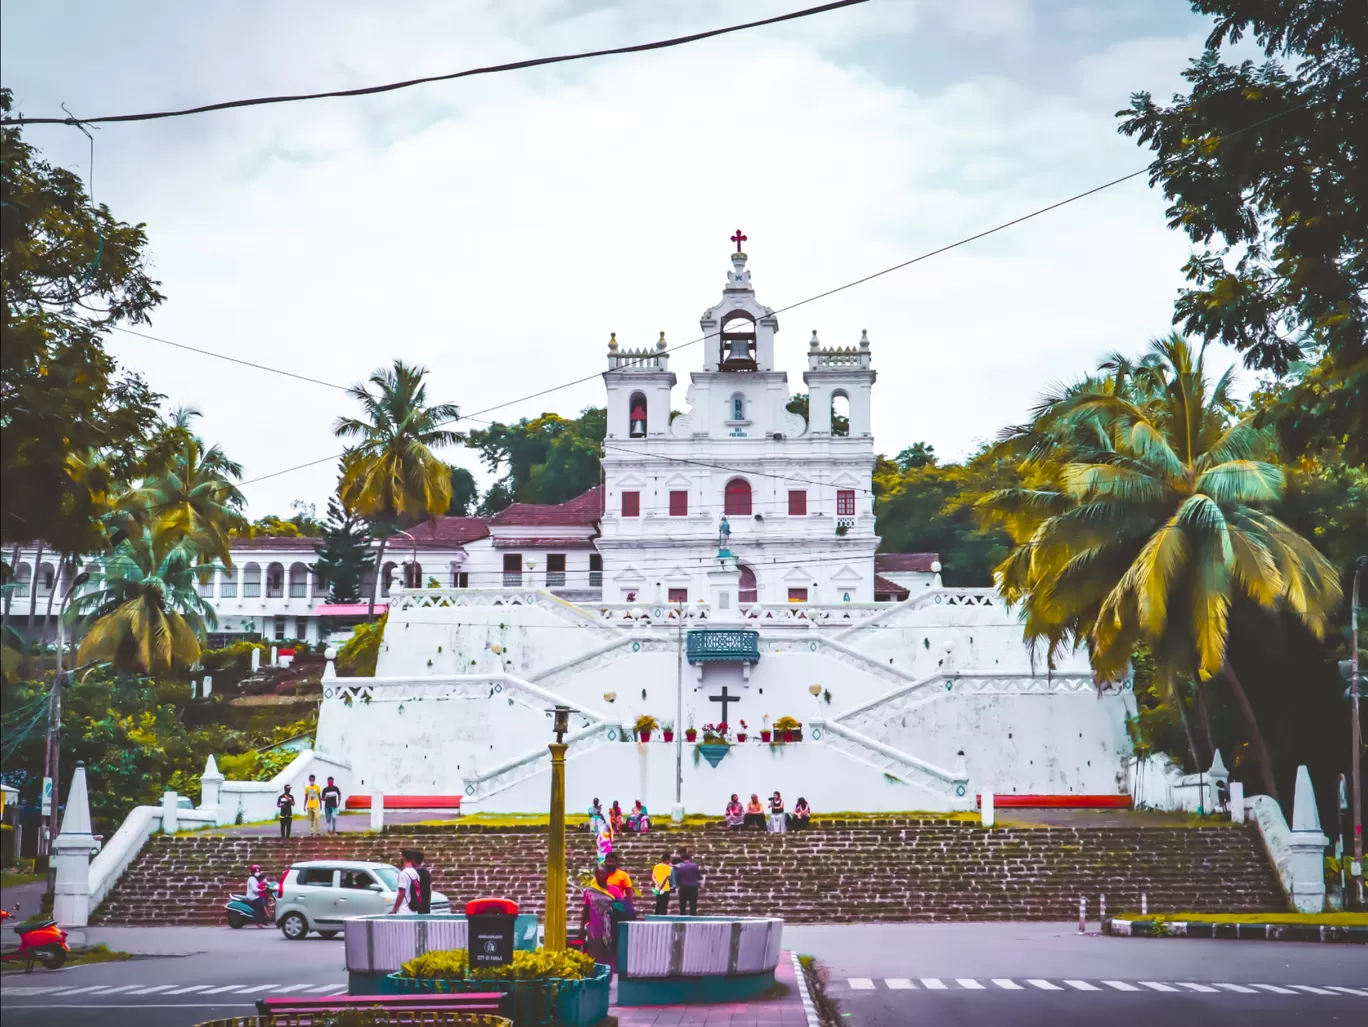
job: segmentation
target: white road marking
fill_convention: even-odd
[[[956,979],[956,982],[963,988],[969,990],[984,990],[984,986],[974,979]]]
[[[1165,992],[1176,992],[1178,989],[1169,985],[1158,982],[1144,981],[1140,981],[1139,984],[1156,991]]]
[[[52,991],[57,990],[56,986],[45,987],[41,986],[18,986],[2,988],[1,994],[8,996],[32,996],[45,994]]]
[[[246,986],[238,988],[233,994],[243,994],[243,995],[269,991],[277,989],[279,985],[273,983],[271,984]]]
[[[1040,990],[1065,990],[1047,980],[1041,979],[1027,979],[1027,983]]]
[[[946,990],[947,986],[938,978],[922,978],[920,980],[923,986],[929,990]]]
[[[314,986],[301,984],[283,986],[275,989],[275,994],[283,994],[296,991],[300,991]],[[334,985],[329,985],[326,987],[331,987]]]
[[[94,991],[106,986],[93,985],[95,986],[90,986],[61,988],[51,993],[54,996],[58,995],[69,996]]]
[[[854,990],[872,990],[876,987],[874,981],[869,978],[849,978],[848,983],[849,987]]]
[[[214,995],[237,990],[242,985],[236,984],[217,987],[204,991],[203,995]]]
[[[1335,992],[1322,988],[1303,985],[1290,985],[1289,987],[1312,994],[1323,995],[1335,995]]]
[[[1215,987],[1240,993],[1253,994],[1259,993],[1254,989],[1243,985],[1228,983],[1221,983],[1217,982]]]
[[[893,990],[915,990],[917,985],[909,979],[905,978],[893,978],[884,980],[888,989]]]
[[[1068,985],[1076,990],[1083,991],[1100,991],[1101,989],[1085,981],[1079,980],[1073,980],[1065,979],[1064,984]]]
[[[128,995],[145,995],[172,989],[175,985],[169,984],[138,988],[129,992]]]
[[[1217,989],[1203,984],[1188,982],[1176,982],[1179,986],[1196,992],[1209,993],[1217,993]]]
[[[1348,987],[1331,985],[1326,986],[1336,991],[1343,992],[1364,997],[1368,997],[1368,990],[1358,989]]]
[[[210,988],[210,985],[195,985],[193,986],[183,987],[167,992],[167,995],[176,995],[192,993],[206,990]]]
[[[96,990],[92,990],[90,994],[94,995],[105,996],[132,990],[142,985],[136,984],[111,987],[107,986]]]
[[[1022,986],[1010,979],[992,979],[992,983],[1002,990],[1024,990]]]
[[[1266,990],[1276,994],[1290,995],[1297,994],[1296,992],[1284,987],[1266,984],[1253,984],[1254,987]]]
[[[1139,988],[1126,982],[1111,980],[1104,980],[1102,983],[1118,991],[1127,991],[1132,992],[1142,990]]]

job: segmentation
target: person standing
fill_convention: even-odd
[[[420,886],[420,877],[414,865],[415,850],[404,849],[401,854],[402,865],[396,887],[396,896],[389,914],[409,914],[417,911],[414,904],[421,900],[418,894]]]
[[[603,863],[608,872],[607,883],[620,891],[627,902],[634,905],[635,895],[632,880],[625,870],[621,869],[618,855],[614,852],[610,852]]]
[[[293,812],[296,800],[291,791],[291,785],[284,785],[283,791],[277,800],[278,812],[280,824],[280,837],[282,841],[289,839],[292,833]]]
[[[668,851],[663,853],[661,859],[652,869],[652,887],[655,898],[655,908],[654,912],[658,915],[668,915],[674,864]]]
[[[414,912],[425,914],[431,914],[431,874],[424,861],[424,853],[420,850],[412,850],[413,867],[418,877],[418,897]]]
[[[783,799],[779,792],[775,791],[769,800],[769,810],[770,816],[768,829],[770,833],[785,833],[787,825]]]
[[[612,906],[622,896],[608,884],[608,872],[605,866],[600,865],[595,868],[593,881],[584,889],[581,922],[581,935],[584,941],[585,952],[597,961],[614,967],[616,961],[613,957],[614,935],[612,924]]]
[[[304,794],[304,803],[309,825],[310,836],[317,836],[320,832],[321,790],[317,784],[315,775],[309,775],[308,782]]]
[[[327,780],[327,784],[322,791],[322,797],[325,823],[329,833],[335,834],[337,830],[337,818],[342,799],[340,789],[335,783],[334,778],[330,776]]]
[[[699,891],[703,883],[703,873],[688,851],[680,849],[679,861],[673,868],[673,888],[679,892],[679,914],[697,916]]]

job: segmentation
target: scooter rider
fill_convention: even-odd
[[[269,926],[266,897],[268,892],[263,873],[259,865],[254,864],[249,867],[249,874],[246,884],[246,899],[256,912],[256,916],[259,926]]]

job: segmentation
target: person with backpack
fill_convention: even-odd
[[[395,901],[390,911],[390,915],[414,913],[418,911],[416,907],[420,901],[421,879],[414,864],[415,850],[406,849],[401,852],[402,866],[398,876]]]
[[[335,783],[334,778],[330,776],[327,780],[327,784],[322,791],[322,798],[325,822],[329,833],[337,833],[337,817],[342,799],[340,789]]]
[[[280,837],[282,841],[290,839],[292,830],[293,812],[296,800],[291,791],[291,785],[284,785],[282,794],[277,798],[278,813],[280,824]]]
[[[420,850],[412,850],[414,868],[418,876],[418,888],[414,912],[425,914],[431,914],[431,874],[424,861],[424,853]]]

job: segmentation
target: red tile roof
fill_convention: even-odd
[[[433,550],[454,549],[489,535],[488,519],[480,517],[442,517],[421,524],[412,529],[411,533],[419,550]],[[315,538],[274,538],[232,539],[232,551],[300,550],[310,552],[320,540]],[[389,548],[408,548],[414,545],[405,535],[395,535],[389,539]]]
[[[561,549],[594,549],[594,539],[587,537],[501,537],[493,540],[493,547],[501,549],[529,549],[538,548]]]
[[[891,594],[896,596],[899,600],[907,598],[910,593],[907,588],[877,574],[875,574],[875,595]]]
[[[875,553],[875,571],[887,573],[911,572],[932,573],[931,563],[939,561],[939,553]]]
[[[598,486],[560,505],[515,503],[492,517],[490,524],[497,526],[549,526],[594,525],[601,519],[604,509],[604,486]]]
[[[232,538],[230,548],[234,551],[267,551],[286,550],[312,552],[320,540],[312,537],[259,537],[254,539]]]

